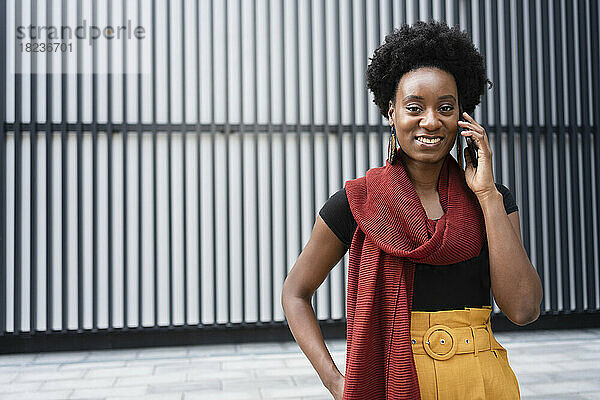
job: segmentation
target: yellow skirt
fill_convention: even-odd
[[[411,342],[419,383],[421,398],[425,400],[470,399],[482,399],[506,400],[521,399],[517,379],[508,362],[506,350],[497,342],[492,333],[490,322],[491,307],[487,306],[483,308],[467,308],[460,310],[429,312],[415,311],[411,312]]]

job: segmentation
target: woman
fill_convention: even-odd
[[[345,188],[333,195],[321,209],[309,241],[286,279],[282,295],[282,302],[290,328],[296,340],[335,399],[519,399],[518,383],[508,363],[506,351],[493,337],[489,319],[491,311],[490,288],[498,305],[507,317],[516,324],[525,325],[537,319],[542,296],[541,282],[522,245],[518,211],[510,190],[494,181],[491,150],[485,129],[471,117],[487,83],[484,61],[466,33],[438,22],[430,21],[402,27],[387,36],[383,45],[376,50],[367,71],[367,85],[374,95],[374,101],[392,126],[388,159],[384,167],[370,169],[365,176],[346,182]],[[310,303],[311,296],[349,248],[347,316],[347,351],[345,376],[340,373],[327,350]],[[477,147],[477,166],[466,151],[464,172],[450,154],[460,129],[462,136],[471,138]]]

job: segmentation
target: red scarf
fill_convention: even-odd
[[[352,213],[358,224],[349,252],[347,307],[347,347],[344,400],[420,399],[419,386],[410,343],[410,323],[414,270],[415,263],[446,265],[466,260],[478,255],[482,249],[485,232],[483,215],[477,199],[466,183],[463,171],[449,153],[443,163],[438,180],[438,191],[444,214],[438,221],[428,220],[426,213],[402,162],[368,170],[366,176],[347,181],[345,188]]]

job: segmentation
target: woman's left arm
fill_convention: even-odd
[[[502,194],[497,191],[484,197],[478,197],[484,214],[489,252],[490,274],[491,286],[495,301],[508,318],[518,325],[526,325],[536,320],[539,315],[543,292],[539,275],[531,263],[522,243],[518,210],[507,216],[503,203]]]
[[[491,286],[495,301],[508,318],[517,325],[525,325],[538,319],[543,293],[541,282],[536,270],[531,263],[522,243],[518,211],[507,215],[504,207],[502,194],[497,190],[493,176],[491,148],[484,128],[466,113],[462,113],[466,120],[458,122],[464,129],[461,135],[473,137],[478,147],[478,166],[474,169],[467,151],[465,157],[467,164],[465,171],[465,178],[468,185],[478,198],[484,215],[489,252]]]

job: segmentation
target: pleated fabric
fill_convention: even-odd
[[[463,171],[449,153],[444,160],[438,180],[438,191],[444,214],[438,221],[429,220],[418,196],[401,162],[391,164],[387,161],[384,167],[370,169],[364,177],[347,181],[345,187],[350,207],[358,226],[353,237],[349,253],[347,304],[347,356],[343,400],[358,399],[420,399],[420,393],[410,340],[410,328],[414,271],[414,264],[447,265],[475,257],[480,253],[485,239],[485,229],[483,215],[476,197],[466,184]]]
[[[507,352],[495,338],[490,324],[491,306],[479,308],[467,307],[460,309],[430,312],[420,311],[411,311],[411,333],[413,354],[420,387],[421,400],[483,400],[487,399],[502,400],[520,400],[520,392],[517,379],[508,361]],[[426,341],[430,342],[429,349],[437,356],[447,353],[451,347],[456,346],[455,354],[447,359],[431,356],[426,349]],[[429,336],[426,332],[432,332]]]

